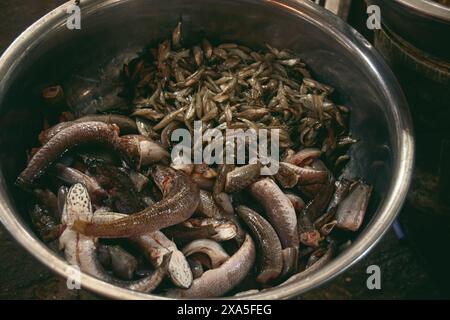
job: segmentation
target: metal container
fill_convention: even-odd
[[[149,44],[155,44],[168,36],[180,17],[184,24],[183,39],[188,44],[207,36],[211,41],[234,41],[253,47],[261,47],[266,43],[277,47],[291,49],[300,54],[318,79],[335,87],[338,93],[339,103],[352,108],[351,132],[360,142],[351,149],[352,160],[346,170],[346,176],[361,177],[375,186],[364,228],[355,238],[353,244],[322,269],[305,279],[241,298],[276,299],[288,298],[305,292],[332,279],[363,257],[381,238],[388,229],[402,206],[410,183],[413,164],[414,141],[410,116],[402,91],[391,72],[370,44],[363,37],[337,17],[309,1],[274,0],[270,1],[244,0],[84,0],[82,4],[81,30],[71,31],[66,28],[68,3],[56,9],[27,29],[0,58],[0,219],[12,235],[39,260],[60,275],[67,277],[70,271],[66,262],[40,241],[30,229],[24,203],[27,196],[13,186],[13,182],[25,164],[25,149],[37,144],[36,137],[40,129],[43,117],[39,97],[40,89],[51,83],[61,83],[65,87],[73,76],[92,77],[122,62],[123,57]],[[128,291],[82,273],[81,282],[83,287],[107,297],[157,299],[161,297]]]
[[[366,0],[367,4],[372,4],[380,6],[382,23],[391,30],[406,40],[414,46],[424,51],[432,54],[440,58],[450,61],[450,7],[438,3],[430,0]]]

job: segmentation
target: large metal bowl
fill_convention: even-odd
[[[23,33],[0,58],[0,219],[12,235],[37,259],[62,276],[68,277],[68,264],[39,240],[29,227],[25,204],[27,197],[13,186],[13,182],[25,164],[25,150],[36,144],[36,137],[40,129],[43,117],[39,97],[40,89],[52,82],[62,83],[65,87],[74,74],[93,78],[108,65],[120,64],[124,55],[148,44],[154,44],[167,37],[181,15],[184,23],[184,40],[189,43],[200,40],[205,35],[213,41],[234,41],[254,47],[260,47],[266,43],[278,47],[291,49],[301,54],[317,78],[337,88],[340,102],[352,109],[351,128],[354,137],[362,141],[351,149],[352,160],[346,171],[347,176],[359,176],[374,185],[374,191],[365,225],[351,246],[325,267],[305,279],[241,298],[276,299],[287,298],[303,293],[328,281],[358,261],[378,242],[394,220],[402,205],[410,183],[413,164],[414,140],[409,112],[402,92],[394,76],[372,47],[363,37],[337,17],[309,1],[276,0],[270,1],[244,0],[84,0],[82,4],[82,30],[70,32],[66,27],[66,10],[69,3],[56,9],[38,21]],[[81,281],[83,287],[108,297],[157,299],[161,297],[133,292],[109,284],[82,273]]]

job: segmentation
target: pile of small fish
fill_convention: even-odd
[[[372,188],[361,181],[336,178],[349,158],[346,153],[355,140],[350,137],[347,124],[349,115],[348,109],[333,102],[333,88],[314,80],[299,57],[292,53],[267,46],[268,50],[258,51],[233,43],[212,45],[205,38],[200,45],[187,49],[182,47],[181,22],[173,32],[172,39],[144,52],[124,65],[121,75],[123,86],[121,96],[130,103],[126,114],[113,113],[114,105],[108,114],[93,114],[77,117],[68,108],[62,112],[56,106],[66,99],[61,85],[45,89],[43,95],[49,107],[60,113],[59,122],[45,128],[39,136],[41,147],[31,150],[27,166],[17,179],[15,184],[34,195],[30,211],[31,221],[40,238],[65,256],[68,262],[90,275],[124,288],[174,297],[215,297],[269,289],[282,283],[301,279],[326,264],[348,244],[362,224]],[[170,158],[172,132],[179,127],[191,130],[194,120],[201,120],[205,128],[280,129],[280,148],[283,153],[278,172],[272,176],[260,176],[261,164],[174,165]]]

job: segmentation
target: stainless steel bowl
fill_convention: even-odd
[[[234,41],[254,47],[260,47],[266,43],[298,52],[308,64],[317,78],[335,87],[339,95],[340,103],[348,106],[352,109],[351,132],[362,141],[352,148],[352,160],[345,175],[362,177],[375,187],[365,225],[351,246],[328,265],[306,279],[240,298],[281,299],[301,294],[330,280],[361,259],[381,238],[388,229],[402,206],[410,183],[413,164],[414,140],[409,112],[402,92],[394,76],[369,43],[340,19],[309,1],[276,0],[268,1],[246,0],[84,0],[82,6],[82,30],[70,32],[65,26],[67,4],[56,9],[38,21],[23,33],[0,58],[0,157],[1,161],[0,184],[0,219],[15,238],[40,261],[62,276],[68,277],[68,264],[38,239],[29,227],[25,206],[26,196],[13,186],[13,181],[25,164],[25,150],[34,144],[42,122],[39,94],[42,87],[55,82],[66,86],[74,74],[92,77],[122,61],[119,57],[167,37],[181,15],[184,23],[184,41],[191,43],[206,36],[213,41]],[[119,288],[82,273],[81,281],[83,287],[108,297],[131,299],[135,298],[156,299],[160,297],[138,293]]]
[[[436,56],[450,61],[450,7],[445,6],[436,2],[429,0],[366,0],[367,3],[380,6],[382,23],[410,43],[420,49]]]

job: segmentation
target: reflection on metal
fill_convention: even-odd
[[[450,6],[444,6],[435,1],[413,0],[366,0],[367,5],[377,5],[381,8],[382,16],[382,24],[387,27],[398,36],[407,41],[416,48],[442,59],[450,60],[450,41],[447,40],[450,33]]]
[[[448,119],[450,112],[448,105],[450,101],[450,91],[447,89],[450,84],[450,62],[436,58],[421,50],[413,46],[391,30],[387,26],[383,26],[383,30],[378,30],[375,33],[375,46],[393,70],[400,82],[402,86],[410,105],[411,112],[415,122],[415,129],[418,134],[441,134],[448,130]],[[439,150],[440,146],[436,146],[428,151],[434,153]],[[424,146],[428,147],[429,143],[425,142]]]
[[[324,7],[337,15],[346,21],[347,20],[351,5],[351,0],[315,0],[316,3]]]

